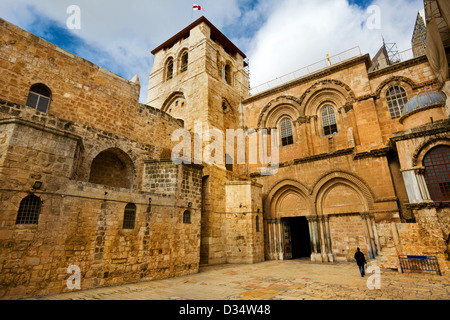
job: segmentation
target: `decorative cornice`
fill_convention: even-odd
[[[304,157],[302,158],[294,159],[293,163],[294,165],[304,163],[316,161],[326,159],[342,156],[352,154],[354,150],[354,148],[348,148],[344,149],[338,150],[332,153],[324,153],[311,156]]]
[[[262,92],[249,97],[242,102],[244,104],[250,103],[261,98],[280,92],[284,91],[292,87],[326,76],[328,76],[334,73],[350,67],[354,65],[359,64],[364,62],[367,68],[371,67],[370,66],[370,54],[365,54],[348,60],[338,64],[327,68],[299,78]]]
[[[425,55],[419,57],[407,60],[378,70],[374,71],[368,73],[369,77],[369,79],[378,77],[388,73],[391,73],[398,70],[407,68],[411,66],[423,63],[428,61],[427,57]]]
[[[444,120],[438,121],[432,124],[428,124],[417,128],[406,130],[394,133],[393,137],[389,138],[392,142],[396,142],[410,139],[419,137],[435,135],[446,132],[450,132],[450,119],[446,119]]]
[[[436,208],[449,208],[450,206],[450,201],[433,201],[431,202],[411,203],[406,204],[406,208],[414,210],[415,209],[422,209],[427,208],[425,209]]]
[[[386,154],[392,149],[389,147],[385,147],[383,148],[371,150],[367,152],[363,152],[357,153],[354,155],[353,160],[357,160],[366,158],[381,157],[388,155]]]

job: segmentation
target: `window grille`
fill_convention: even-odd
[[[184,210],[183,217],[183,223],[186,224],[190,224],[191,222],[191,215],[190,211],[186,210],[185,212]]]
[[[284,118],[280,123],[280,127],[282,143],[282,146],[293,144],[293,138],[292,123],[290,119],[286,118]]]
[[[396,85],[392,86],[387,90],[386,95],[387,103],[391,118],[393,119],[398,118],[401,116],[402,111],[403,107],[408,101],[406,91],[403,87]]]
[[[33,195],[29,195],[22,200],[19,207],[18,214],[16,220],[16,224],[38,224],[41,206],[41,199],[38,197]]]
[[[328,135],[337,133],[338,132],[337,127],[337,125],[335,113],[333,107],[329,106],[327,106],[323,108],[322,113],[322,123],[324,131],[324,135]]]
[[[123,229],[133,229],[135,228],[136,210],[136,205],[132,203],[130,203],[126,205],[124,212]]]
[[[424,177],[430,193],[430,197],[435,201],[446,201],[450,200],[450,147],[446,146],[437,146],[427,153],[423,161],[425,169]]]
[[[48,110],[51,99],[51,92],[49,88],[42,84],[36,84],[32,86],[31,87],[28,96],[27,100],[26,105],[35,109],[42,112],[47,112]]]

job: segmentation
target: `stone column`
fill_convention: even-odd
[[[324,222],[326,237],[327,244],[328,250],[328,261],[333,262],[334,260],[332,250],[331,239],[329,227],[329,217],[328,215],[324,215]]]
[[[370,217],[370,222],[373,229],[374,238],[377,251],[378,254],[382,253],[381,252],[381,247],[379,239],[376,225],[375,218],[373,214],[371,214]]]
[[[314,249],[314,253],[311,254],[311,260],[314,261],[322,261],[320,246],[319,233],[317,219],[318,219],[317,215],[313,215],[315,216],[309,216],[309,220],[311,225],[312,233],[310,233],[310,237],[312,238]]]
[[[320,216],[318,216],[319,232],[320,239],[321,249],[322,262],[328,262],[328,251],[326,247],[326,240],[324,222],[324,216],[322,215]]]
[[[310,239],[311,255],[316,252],[316,248],[315,246],[313,230],[312,221],[310,217],[306,217],[308,222],[309,233]]]
[[[371,239],[370,225],[368,225],[368,213],[366,212],[362,212],[361,215],[362,220],[364,229],[365,231],[367,241],[367,245],[369,257],[370,259],[374,259],[375,257],[375,252],[373,244],[372,237]]]
[[[425,180],[424,175],[424,168],[418,168],[415,173],[421,195],[422,195],[422,199],[425,201],[432,201],[429,192],[428,187]]]

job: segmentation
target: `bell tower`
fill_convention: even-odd
[[[201,122],[202,142],[202,153],[211,141],[205,141],[204,133],[212,129],[222,132],[224,140],[223,149],[223,163],[206,164],[203,156],[202,198],[200,248],[200,263],[213,264],[232,262],[252,262],[264,260],[262,233],[253,234],[255,221],[262,221],[262,212],[258,207],[261,187],[248,180],[244,181],[237,181],[244,165],[235,165],[236,143],[234,154],[230,157],[226,152],[226,129],[244,129],[241,101],[249,96],[249,83],[245,54],[239,49],[209,21],[205,17],[201,17],[152,51],[155,57],[149,80],[148,98],[146,103],[184,121],[184,127],[192,133],[196,133]],[[231,159],[233,165],[225,164]]]
[[[186,130],[193,129],[194,121],[202,121],[204,126],[216,128],[223,131],[241,126],[241,118],[240,101],[249,96],[249,85],[248,74],[246,70],[245,54],[240,50],[208,20],[203,16],[153,50],[152,53],[155,57],[149,80],[148,96],[146,103],[184,121]]]

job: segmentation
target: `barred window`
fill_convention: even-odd
[[[190,224],[191,222],[191,214],[189,210],[185,210],[187,211],[184,211],[183,216],[183,223],[186,224]]]
[[[136,205],[132,203],[128,203],[130,204],[127,204],[124,211],[123,228],[124,229],[133,229],[135,228],[136,210]]]
[[[387,90],[386,95],[387,103],[391,118],[393,119],[398,118],[401,116],[402,111],[403,107],[408,101],[406,91],[403,87],[396,85],[392,86]]]
[[[293,144],[293,136],[292,123],[290,119],[286,118],[284,118],[280,123],[281,138],[282,142],[282,146],[286,146],[292,144]]]
[[[50,104],[51,98],[51,92],[49,88],[43,84],[34,84],[30,89],[27,100],[26,105],[35,109],[42,112],[47,112]]]
[[[324,133],[324,135],[328,135],[337,133],[338,132],[337,127],[337,123],[335,113],[333,107],[329,106],[325,106],[322,110],[322,122]]]
[[[16,224],[38,224],[39,217],[42,203],[40,198],[34,195],[30,195],[22,199],[19,207],[18,214],[16,220]]]
[[[180,72],[183,72],[187,71],[188,67],[188,52],[187,50],[183,52],[181,56],[181,63]]]
[[[169,80],[173,78],[173,59],[171,58],[170,57],[166,64],[166,80]]]
[[[430,193],[432,200],[437,201],[446,201],[450,200],[450,146],[437,146],[429,151],[425,156],[423,162],[425,169],[424,177]]]

